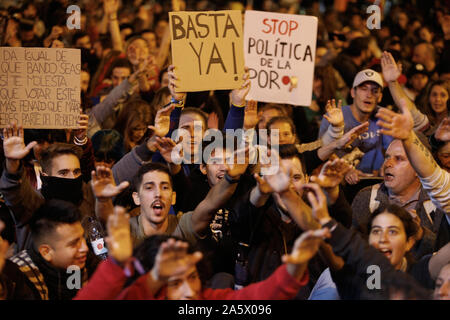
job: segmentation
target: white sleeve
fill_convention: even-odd
[[[435,205],[443,210],[447,213],[450,213],[450,173],[446,171],[439,167],[438,166],[431,176],[424,178],[420,178],[423,187],[427,192],[431,200]]]

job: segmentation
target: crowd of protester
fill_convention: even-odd
[[[81,52],[81,112],[78,129],[24,129],[13,122],[2,130],[0,181],[0,299],[13,300],[126,299],[334,299],[450,299],[450,1],[381,1],[381,27],[368,29],[366,8],[374,1],[240,1],[50,0],[11,0],[0,3],[0,47],[78,48]],[[246,71],[241,86],[235,89],[185,93],[177,90],[177,67],[171,61],[168,11],[205,10],[252,10],[313,15],[319,19],[311,106],[294,106],[246,100],[252,84]],[[77,4],[81,10],[80,29],[67,29],[67,6]],[[96,220],[108,251],[106,260],[92,242],[92,225]],[[247,137],[228,149],[225,129],[243,129]],[[203,151],[212,143],[210,133],[223,132],[223,148],[216,148],[205,158]],[[69,285],[73,280],[69,267],[79,269],[79,286]],[[261,161],[267,155],[276,160],[277,166]],[[373,280],[373,265],[378,269],[379,280]],[[183,136],[175,136],[174,129],[185,129]],[[279,139],[274,141],[270,133],[278,129]],[[194,161],[202,153],[201,163]]]

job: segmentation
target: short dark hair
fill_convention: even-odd
[[[349,46],[346,50],[347,54],[353,57],[357,57],[361,55],[362,51],[368,49],[369,43],[369,38],[367,37],[357,37],[350,42]]]
[[[191,107],[185,107],[182,111],[180,117],[185,114],[194,114],[199,115],[202,119],[203,123],[205,127],[205,131],[207,129],[208,119],[208,115],[203,111],[197,108]]]
[[[125,58],[117,58],[113,63],[110,68],[110,77],[112,74],[113,69],[118,68],[127,68],[130,70],[130,74],[131,73],[133,69],[131,63]]]
[[[48,174],[51,170],[52,166],[52,160],[57,156],[70,154],[76,156],[80,161],[82,154],[82,150],[78,146],[65,143],[54,143],[45,149],[41,151],[40,156],[40,161],[39,161],[43,171]]]
[[[284,145],[280,145],[279,148],[279,154],[281,159],[289,159],[297,157],[302,165],[302,170],[303,174],[306,174],[306,169],[305,162],[303,158],[302,154],[299,153],[297,148],[295,144],[288,144]]]
[[[33,216],[29,222],[33,243],[36,245],[40,245],[46,236],[51,236],[58,226],[62,224],[73,224],[77,222],[81,222],[81,214],[77,206],[69,202],[57,199],[51,199],[46,202],[34,212]]]
[[[72,43],[75,47],[77,41],[81,38],[86,37],[84,36],[88,36],[90,35],[86,32],[82,31],[79,31],[75,33],[72,38]]]
[[[133,179],[133,184],[135,191],[138,191],[142,182],[143,177],[146,173],[156,171],[162,172],[167,174],[168,175],[171,186],[173,189],[173,182],[171,174],[169,169],[168,166],[161,163],[156,162],[154,163],[147,163],[140,167]]]
[[[418,225],[414,221],[410,213],[405,209],[395,204],[388,204],[388,205],[380,207],[373,212],[369,219],[367,231],[368,230],[369,234],[374,220],[377,216],[383,213],[387,212],[397,217],[401,220],[404,227],[407,238],[412,237],[416,235],[418,231]]]
[[[293,135],[296,135],[296,128],[294,123],[291,118],[290,118],[286,116],[278,116],[269,120],[268,124],[267,122],[267,127],[266,127],[268,131],[268,135],[270,135],[270,126],[275,123],[278,122],[285,122],[289,124],[291,128]]]

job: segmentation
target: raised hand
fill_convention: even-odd
[[[170,91],[172,98],[178,101],[183,101],[186,97],[186,93],[184,92],[177,92],[176,89],[177,88],[176,81],[179,80],[176,76],[175,73],[175,66],[171,65],[168,68],[168,73],[169,83],[168,87]]]
[[[324,229],[311,230],[303,232],[300,237],[298,237],[294,244],[293,248],[290,254],[282,256],[282,261],[285,263],[295,265],[301,265],[307,263],[317,252],[319,248],[321,241],[325,238],[332,237],[328,229],[324,227]]]
[[[257,124],[259,120],[258,116],[257,107],[257,101],[253,100],[249,100],[245,108],[244,123],[244,130],[246,130],[254,128]]]
[[[353,185],[359,183],[360,179],[360,175],[362,175],[362,172],[359,170],[352,168],[345,174],[345,179],[348,184]]]
[[[89,119],[89,115],[81,113],[80,112],[80,117],[78,121],[78,130],[77,128],[74,132],[75,137],[80,141],[83,141],[87,136],[88,125]]]
[[[317,183],[320,187],[325,188],[333,188],[337,186],[341,183],[345,176],[345,174],[353,167],[349,163],[342,159],[331,160],[326,162],[322,168],[318,176],[311,176],[311,182]]]
[[[150,273],[154,280],[163,282],[167,282],[169,278],[181,275],[188,271],[191,268],[196,265],[197,262],[201,260],[203,256],[201,252],[197,252],[190,254],[187,252],[188,248],[188,243],[181,241],[177,241],[172,238],[162,243],[155,258],[155,263]]]
[[[243,106],[247,103],[245,99],[248,94],[250,90],[251,84],[249,73],[249,71],[247,67],[245,67],[245,71],[243,75],[243,79],[244,81],[240,88],[234,89],[230,92],[230,100],[231,104],[238,106]]]
[[[342,111],[342,100],[338,100],[338,106],[336,106],[336,104],[335,99],[330,100],[332,101],[328,100],[326,107],[326,111],[327,113],[323,116],[331,125],[335,127],[339,127],[344,126],[344,119]]]
[[[218,116],[216,112],[211,112],[208,117],[207,125],[209,129],[218,129],[219,127],[219,120]]]
[[[117,13],[119,6],[119,1],[117,0],[104,0],[103,5],[104,3],[104,10],[106,15],[109,15]]]
[[[443,119],[443,120],[439,125],[439,126],[435,132],[435,138],[441,141],[446,141],[444,142],[450,141],[450,118],[448,117],[447,117]]]
[[[174,149],[178,146],[177,145],[171,138],[167,137],[162,137],[164,138],[157,137],[156,140],[156,146],[161,155],[167,163],[171,164],[175,163],[177,159],[181,159],[182,155],[176,154],[173,152],[178,150],[179,149],[182,153],[182,148],[181,148]],[[182,140],[183,136],[180,136],[180,140],[179,143],[178,141],[179,145]]]
[[[20,160],[24,158],[37,143],[36,141],[30,142],[26,147],[24,141],[24,131],[22,127],[17,127],[15,123],[10,125],[9,125],[3,129],[3,144],[4,154],[7,159],[14,160]]]
[[[353,128],[346,133],[340,138],[336,141],[338,149],[344,149],[349,148],[356,138],[358,138],[362,133],[367,132],[367,131],[369,127],[369,122],[367,121]]]
[[[242,174],[244,174],[248,166],[249,162],[249,148],[247,145],[244,149],[237,150],[233,153],[233,157],[226,162],[232,161],[232,164],[228,164],[226,165],[227,169],[227,173],[233,180],[235,179],[239,179]]]
[[[376,124],[383,128],[380,131],[381,134],[389,135],[396,139],[404,140],[408,139],[413,131],[414,122],[411,114],[408,108],[406,99],[401,99],[399,106],[403,114],[399,114],[385,108],[380,108],[375,116],[380,119]]]
[[[267,184],[267,186],[264,186],[265,190],[271,190],[270,192],[280,193],[284,191],[288,190],[291,183],[290,174],[287,169],[283,166],[281,161],[279,161],[278,168],[275,174],[269,175],[264,175],[262,179],[257,179],[257,181],[262,180],[263,183]]]
[[[401,74],[401,67],[397,66],[397,65],[393,57],[389,52],[385,51],[384,51],[381,58],[382,73],[384,78],[386,82],[392,82],[396,81]]]
[[[114,209],[114,213],[108,216],[107,227],[108,236],[105,238],[107,244],[110,256],[120,263],[127,261],[132,255],[133,250],[131,236],[129,220],[129,216],[123,207],[116,206]]]
[[[97,199],[102,200],[108,199],[116,196],[119,194],[129,186],[129,182],[125,181],[121,182],[117,187],[111,170],[112,169],[102,166],[98,166],[95,171],[90,172],[92,177],[91,184],[94,195]]]
[[[327,198],[322,190],[318,184],[310,183],[305,185],[301,187],[307,191],[307,197],[310,203],[312,210],[313,217],[322,225],[331,220],[328,210],[327,202]]]
[[[154,135],[158,137],[163,137],[169,132],[170,126],[170,117],[171,113],[175,107],[176,106],[172,104],[168,106],[159,110],[158,111],[155,118],[155,125],[153,126],[148,126],[148,128],[152,130]]]

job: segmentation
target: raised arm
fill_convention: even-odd
[[[113,46],[113,50],[115,50],[123,52],[124,50],[118,21],[117,17],[117,13],[119,6],[119,0],[104,0],[103,5],[104,3],[104,13],[107,18]]]
[[[96,200],[95,209],[96,214],[102,223],[106,223],[108,221],[108,217],[113,211],[113,204],[112,199],[119,194],[129,186],[129,182],[125,181],[121,182],[117,187],[112,174],[112,172],[109,168],[102,166],[98,166],[95,171],[92,171],[91,174],[92,179],[91,182],[92,189]]]
[[[446,212],[450,212],[450,195],[448,191],[450,188],[450,173],[440,168],[429,151],[423,145],[412,129],[413,127],[413,120],[411,114],[408,109],[406,101],[403,98],[400,103],[402,114],[398,114],[384,108],[380,109],[376,116],[380,119],[377,123],[382,127],[381,133],[386,134],[401,140],[408,158],[412,166],[420,178],[422,185],[429,195],[432,201]]]
[[[390,53],[385,51],[382,55],[381,59],[382,73],[385,80],[388,84],[390,92],[393,98],[396,105],[399,106],[402,99],[406,102],[407,106],[411,113],[414,121],[414,130],[422,131],[426,130],[429,126],[429,122],[427,116],[423,114],[417,109],[415,105],[406,95],[403,89],[397,80],[401,73],[401,68],[396,63],[393,57]]]
[[[209,225],[213,216],[219,208],[221,208],[231,197],[235,191],[240,178],[245,172],[248,166],[248,148],[235,151],[238,161],[240,157],[244,156],[245,160],[244,163],[240,163],[234,159],[235,163],[233,165],[229,166],[225,177],[209,191],[205,199],[196,207],[192,216],[192,224],[194,227],[194,231],[198,234],[203,234],[206,229]]]

